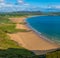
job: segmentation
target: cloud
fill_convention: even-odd
[[[56,5],[55,8],[60,9],[60,5]]]
[[[27,3],[23,5],[28,6],[31,5]]]
[[[22,0],[18,0],[19,5],[20,4],[24,4],[24,1]]]
[[[40,8],[47,9],[52,9],[52,8],[56,9],[60,9],[60,5],[40,5]]]
[[[4,0],[0,0],[0,3],[4,2]]]
[[[16,4],[9,3],[11,4],[7,3],[5,3],[5,0],[0,0],[0,8],[7,7],[18,7],[25,6],[29,6],[29,4],[24,2],[24,0],[17,0],[18,2],[17,6]]]
[[[17,0],[18,2],[18,4],[9,3],[5,3],[5,0],[0,0],[0,12],[2,12],[3,10],[3,12],[16,11],[22,11],[28,9],[26,8],[30,8],[28,6],[30,5],[22,0]]]
[[[51,5],[51,8],[60,9],[60,5]]]
[[[5,3],[5,1],[4,0],[0,0],[0,5],[4,5]]]
[[[25,0],[17,0],[18,2],[18,4],[26,6],[29,6],[29,4],[25,2],[23,1]]]
[[[13,7],[13,5],[12,4],[0,3],[0,8],[7,7]]]
[[[24,6],[22,5],[27,6],[31,5],[23,0],[17,0],[17,4],[14,5],[19,5]],[[6,3],[4,2],[8,0],[0,0],[0,6],[10,6],[14,4],[10,3],[12,4]]]

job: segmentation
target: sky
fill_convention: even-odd
[[[31,11],[36,11],[43,10],[50,9],[54,10],[52,9],[59,10],[60,10],[60,0],[0,0],[0,11],[25,11],[23,10],[28,11],[26,10]]]

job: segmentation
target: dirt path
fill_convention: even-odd
[[[58,47],[59,46],[55,44],[47,41],[38,36],[35,32],[31,31],[29,32],[21,32],[13,34],[7,34],[12,38],[10,39],[16,41],[21,47],[21,45],[27,49],[31,50],[32,51],[36,54],[39,55],[45,53],[46,53],[47,50],[47,52],[52,50],[53,49],[57,49]],[[29,30],[29,29],[26,25],[22,25],[21,27],[21,24],[17,24],[19,25],[16,25],[16,28],[20,29],[18,28],[23,29]],[[22,18],[19,18],[15,19],[16,20],[20,21],[18,22],[23,22],[25,20]],[[14,20],[13,18],[14,23],[15,21]]]

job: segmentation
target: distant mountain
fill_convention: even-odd
[[[56,8],[45,8],[47,9],[43,9],[42,11],[47,12],[60,12],[60,9]]]
[[[23,8],[25,7],[21,8],[15,7],[2,7],[4,8],[0,8],[0,12],[9,12],[20,11],[40,11],[40,8],[39,8],[27,7]]]
[[[3,7],[5,8],[0,8],[0,12],[8,12],[21,11],[36,11],[49,12],[60,12],[60,9],[58,8],[42,8],[38,7],[32,8],[34,7],[30,7],[26,8],[28,7],[21,9],[23,8],[11,7]]]

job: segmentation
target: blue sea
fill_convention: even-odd
[[[38,17],[33,17],[29,18],[26,20],[29,26],[33,27],[31,28],[38,32],[43,36],[48,39],[58,43],[60,44],[60,16],[36,16]]]

